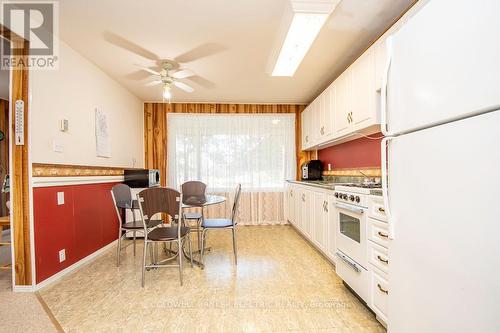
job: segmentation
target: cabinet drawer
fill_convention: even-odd
[[[368,230],[368,239],[386,248],[388,248],[388,225],[387,223],[378,221],[371,218],[367,218]]]
[[[389,266],[388,250],[385,248],[371,241],[368,241],[368,259],[371,264],[380,269],[384,273],[388,274],[388,264]]]
[[[378,220],[387,222],[387,218],[382,197],[376,196],[370,196],[368,206],[369,210],[368,215],[370,217]]]
[[[389,285],[387,279],[385,278],[375,270],[372,270],[371,275],[371,302],[370,307],[377,315],[382,321],[387,322],[388,297],[389,289]]]
[[[370,300],[370,272],[361,266],[357,265],[357,270],[355,269],[340,257],[337,257],[335,266],[336,270],[336,274],[346,283],[348,284],[350,288],[368,304]]]

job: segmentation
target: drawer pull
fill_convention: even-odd
[[[377,257],[378,260],[387,264],[389,263],[388,259],[385,259],[379,255]]]
[[[379,231],[378,234],[379,236],[384,238],[388,238],[388,234],[383,233]]]
[[[384,213],[385,213],[385,209],[383,207],[379,207],[378,210],[379,212]]]
[[[381,285],[379,284],[377,284],[378,289],[383,293],[387,294],[389,293],[388,290],[383,289]]]

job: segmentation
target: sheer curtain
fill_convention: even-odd
[[[228,115],[212,114],[179,114],[169,113],[167,117],[168,149],[168,185],[178,189],[182,183],[189,180],[201,180],[207,184],[207,192],[222,194],[229,198],[225,204],[209,207],[208,214],[212,217],[228,216],[232,201],[232,191],[238,182],[242,184],[242,193],[239,212],[239,222],[245,224],[269,224],[284,223],[283,210],[285,179],[294,179],[296,170],[295,153],[295,114],[232,114]]]

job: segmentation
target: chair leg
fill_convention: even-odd
[[[201,268],[204,269],[204,259],[205,241],[206,233],[208,229],[204,229],[202,230],[201,241],[201,249],[200,260],[202,265]]]
[[[202,251],[201,250],[201,227],[202,219],[198,219],[197,222],[197,229],[198,245],[198,250]]]
[[[192,235],[188,234],[189,247],[190,259],[191,264],[191,268],[193,268],[193,260],[192,245],[191,236]]]
[[[146,261],[147,251],[148,246],[148,242],[146,240],[144,243],[143,257],[142,266],[142,282],[141,284],[144,289],[145,283],[145,279]]]
[[[236,234],[236,230],[233,226],[232,230],[233,240],[233,248],[235,263],[236,266],[237,264],[237,249]]]
[[[121,249],[122,231],[121,225],[120,223],[119,230],[118,240],[117,251],[117,266],[121,265],[120,264],[120,257]]]
[[[180,284],[182,286],[183,284],[183,260],[182,245],[182,241],[180,238],[178,240],[179,262]]]
[[[136,231],[133,231],[133,248],[134,258],[136,255]]]

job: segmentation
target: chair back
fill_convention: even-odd
[[[146,236],[148,232],[147,227],[151,218],[156,214],[167,214],[171,219],[172,223],[177,222],[179,230],[181,225],[180,220],[181,204],[182,196],[180,192],[170,188],[157,187],[155,188],[149,188],[142,191],[137,194],[141,216]]]
[[[203,182],[197,181],[187,181],[181,185],[181,190],[183,198],[183,203],[187,205],[193,206],[202,205],[207,201],[205,196],[206,192],[206,186]]]
[[[232,209],[231,218],[233,226],[237,224],[237,220],[236,222],[237,216],[237,212],[239,204],[240,197],[241,191],[241,184],[237,184],[234,196],[234,200]]]
[[[111,193],[115,208],[120,224],[123,224],[121,209],[120,207],[125,207],[129,206],[132,207],[132,196],[131,192],[130,187],[124,184],[117,184],[111,188]]]
[[[111,190],[112,195],[115,205],[115,206],[119,206],[132,205],[132,197],[131,190],[129,186],[125,184],[118,184],[114,186],[113,186]]]

